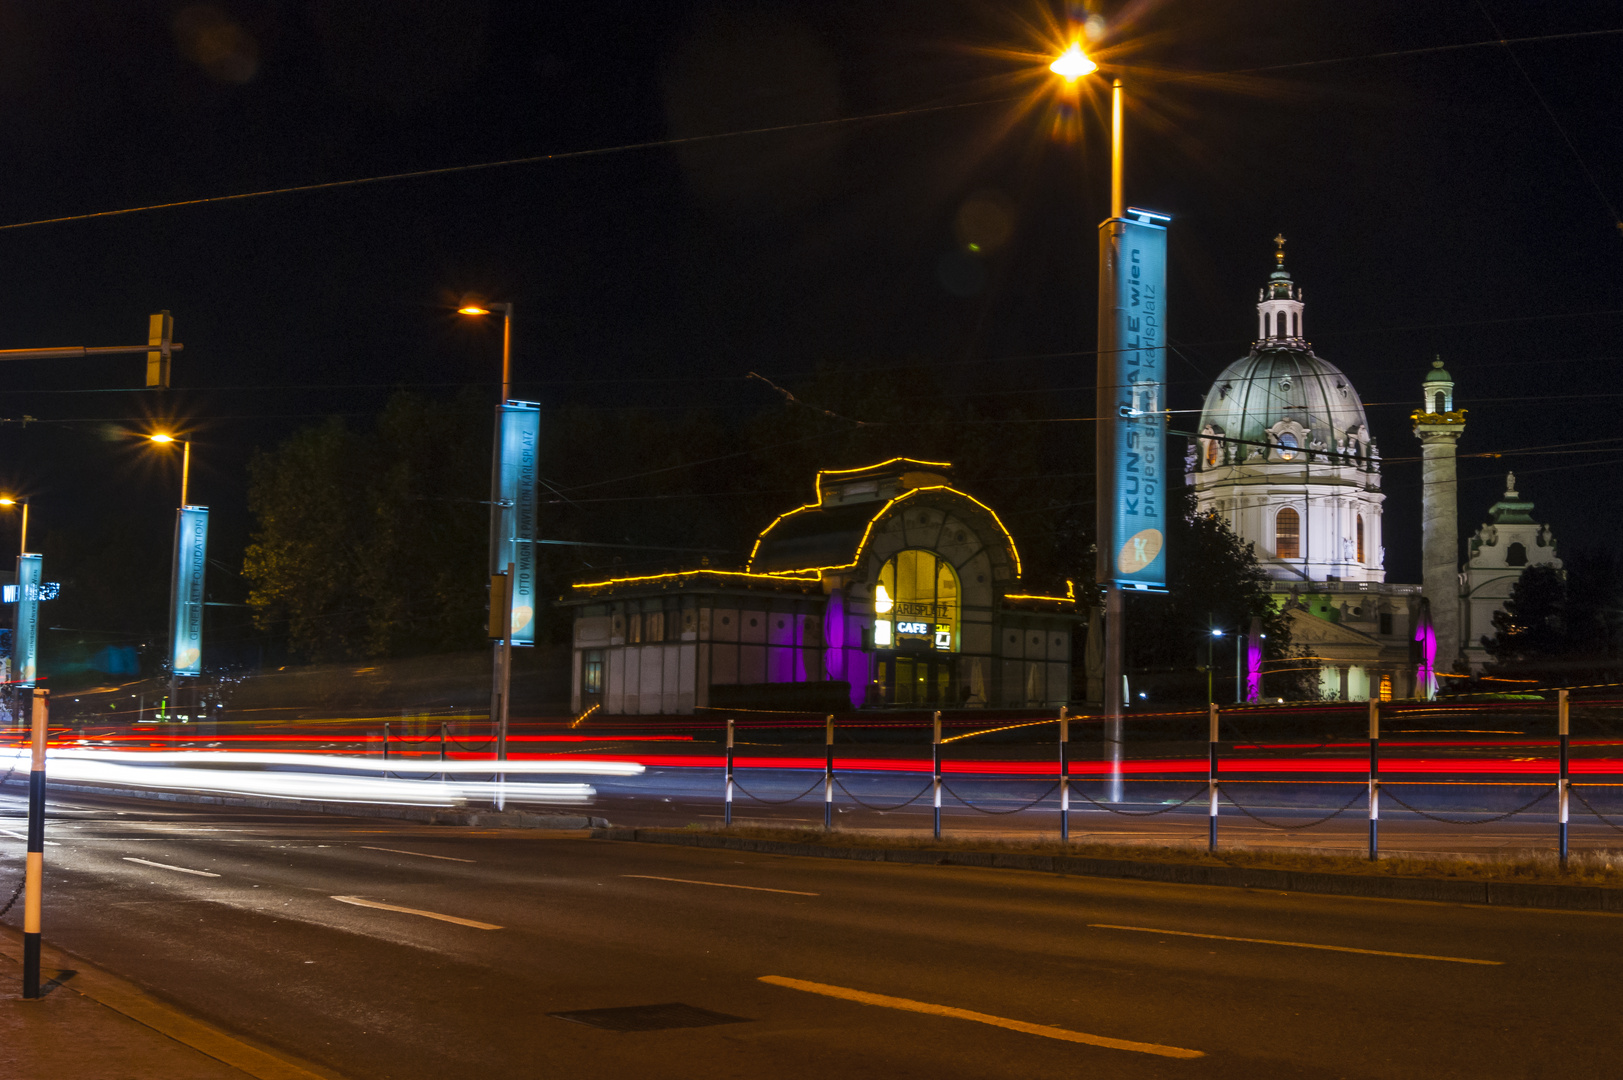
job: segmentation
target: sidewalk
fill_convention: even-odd
[[[332,1080],[334,1075],[286,1060],[176,1011],[125,981],[48,947],[44,949],[42,999],[28,1002],[21,998],[21,940],[14,930],[0,928],[0,1046],[4,1046],[5,1076],[19,1080],[46,1080],[58,1077],[80,1080]]]

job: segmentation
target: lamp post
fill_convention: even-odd
[[[464,301],[458,312],[469,317],[484,317],[497,310],[503,313],[501,391],[495,425],[492,473],[492,501],[490,525],[490,574],[493,584],[491,595],[491,628],[502,632],[493,642],[491,717],[496,727],[498,761],[505,761],[507,756],[507,739],[510,710],[513,564],[496,565],[500,548],[499,530],[502,519],[501,507],[495,504],[499,496],[502,451],[501,410],[510,398],[511,354],[511,332],[514,309],[512,302],[495,303],[470,300]],[[498,577],[502,577],[500,595],[494,585]],[[498,790],[497,807],[502,808],[504,801]],[[496,607],[499,603],[502,611],[498,614]]]
[[[200,674],[203,591],[203,558],[206,553],[206,508],[192,507],[188,503],[189,486],[190,442],[166,431],[147,436],[149,441],[160,446],[180,445],[182,453],[182,471],[172,564],[170,626],[170,661],[171,671],[165,719],[173,719],[178,702],[179,679],[183,665],[189,674]],[[195,644],[196,656],[189,653]]]

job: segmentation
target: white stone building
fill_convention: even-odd
[[[1291,614],[1293,641],[1319,660],[1323,696],[1344,700],[1411,696],[1415,688],[1409,642],[1420,599],[1420,586],[1389,584],[1385,581],[1380,457],[1357,391],[1342,370],[1315,353],[1305,334],[1303,295],[1284,268],[1282,249],[1257,304],[1259,336],[1248,355],[1227,366],[1206,396],[1188,479],[1195,489],[1197,511],[1220,515],[1241,540],[1250,543],[1262,568],[1280,584],[1276,599]]]
[[[1469,540],[1469,556],[1461,577],[1463,589],[1462,614],[1464,651],[1473,673],[1480,673],[1491,658],[1482,645],[1482,637],[1493,635],[1492,617],[1510,596],[1511,589],[1527,566],[1548,565],[1561,570],[1563,563],[1556,555],[1555,542],[1549,525],[1538,523],[1533,516],[1533,502],[1520,499],[1514,473],[1509,473],[1504,494],[1488,511],[1488,519]]]

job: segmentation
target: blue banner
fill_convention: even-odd
[[[173,675],[197,676],[202,674],[201,653],[203,629],[204,587],[207,552],[208,510],[202,507],[181,507],[177,513],[171,610],[171,662]]]
[[[536,589],[537,478],[540,416],[538,403],[511,401],[497,408],[497,442],[492,495],[493,512],[491,574],[505,574],[510,563],[515,568],[510,585],[512,612],[509,642],[515,646],[529,646],[535,643]]]
[[[1129,210],[1142,215],[1140,220],[1111,219],[1101,226],[1101,298],[1099,408],[1102,505],[1109,514],[1107,546],[1101,546],[1100,581],[1113,581],[1123,589],[1164,590],[1166,582],[1165,490],[1167,481],[1165,445],[1166,313],[1166,217]],[[1114,467],[1107,476],[1102,469],[1106,461]]]
[[[23,687],[35,686],[38,633],[38,610],[42,569],[42,556],[38,554],[20,554],[17,564],[17,619],[12,652],[12,677],[16,684]]]

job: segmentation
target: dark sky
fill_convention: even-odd
[[[1064,10],[1034,2],[825,0],[755,4],[310,0],[169,3],[152,0],[68,0],[0,7],[0,224],[248,191],[966,102],[879,121],[0,231],[4,347],[139,343],[149,311],[171,308],[184,345],[167,400],[140,391],[142,359],[8,364],[1,415],[66,423],[0,425],[0,480],[31,492],[39,528],[109,525],[166,540],[175,497],[148,450],[120,433],[159,413],[184,419],[197,440],[192,499],[216,507],[216,553],[241,545],[247,456],[320,413],[372,414],[393,385],[495,384],[498,338],[449,311],[468,289],[516,303],[517,396],[604,406],[759,408],[771,396],[747,371],[791,381],[820,362],[937,364],[955,393],[1024,395],[1035,411],[1080,417],[1091,410],[1095,227],[1107,210],[1104,130],[1089,110],[1060,138],[1049,105],[1009,99],[1040,86],[1029,60]],[[1143,1],[1103,6],[1106,69],[1130,80],[1128,201],[1172,213],[1173,406],[1193,408],[1219,369],[1246,351],[1275,233],[1283,231],[1315,349],[1351,374],[1386,459],[1389,580],[1418,579],[1415,444],[1406,422],[1432,354],[1446,358],[1470,417],[1461,452],[1506,454],[1462,463],[1461,522],[1477,524],[1509,467],[1564,542],[1609,542],[1621,527],[1615,452],[1519,456],[1521,448],[1610,437],[1623,391],[1623,235],[1607,202],[1623,204],[1623,34],[1452,49],[1456,45],[1623,28],[1616,3]],[[1053,424],[1056,463],[1087,428]]]

